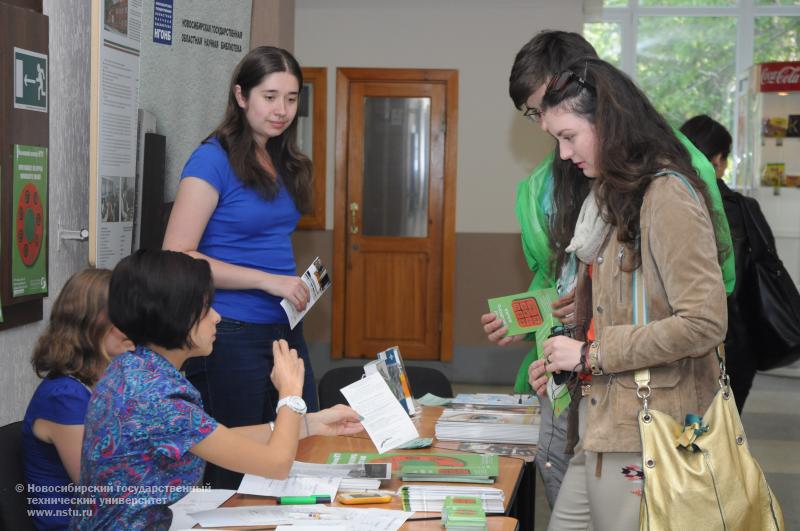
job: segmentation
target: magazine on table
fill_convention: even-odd
[[[300,278],[309,287],[309,300],[304,310],[299,311],[285,298],[281,300],[280,304],[284,309],[289,319],[290,328],[293,329],[328,288],[331,283],[330,277],[325,267],[317,256],[309,267]]]

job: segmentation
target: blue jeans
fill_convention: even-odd
[[[300,322],[292,331],[287,324],[254,324],[223,318],[217,327],[216,339],[212,353],[206,357],[188,359],[184,367],[187,378],[200,391],[206,412],[227,428],[263,424],[275,419],[278,394],[270,379],[273,364],[272,341],[284,338],[305,362],[305,375],[303,397],[310,412],[319,410],[315,381]],[[208,464],[206,469],[205,482],[216,488],[237,489],[243,475]]]

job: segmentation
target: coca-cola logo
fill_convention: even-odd
[[[800,66],[786,66],[775,70],[770,70],[765,68],[762,72],[762,84],[795,84],[800,82]]]

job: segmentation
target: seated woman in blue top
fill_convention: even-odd
[[[274,364],[270,377],[280,396],[275,423],[229,429],[204,411],[199,393],[179,370],[189,358],[207,356],[211,353],[220,316],[211,306],[214,290],[209,262],[171,251],[141,250],[122,260],[115,268],[111,279],[109,311],[112,322],[137,345],[136,350],[115,358],[96,387],[88,407],[81,461],[80,485],[95,487],[84,495],[93,501],[80,505],[71,523],[72,529],[169,529],[172,517],[168,506],[183,497],[192,487],[199,484],[206,461],[231,470],[274,478],[287,478],[301,438],[310,435],[334,435],[355,433],[361,430],[358,413],[343,405],[306,415],[300,396],[304,380],[304,363],[283,339],[273,343]]]
[[[84,419],[91,391],[111,358],[134,347],[108,320],[107,312],[108,290],[111,271],[103,269],[87,269],[72,276],[66,283],[54,302],[47,327],[35,346],[32,363],[37,375],[42,378],[27,408],[22,428],[23,462],[26,483],[38,486],[37,490],[46,493],[29,495],[32,519],[36,528],[42,530],[67,529],[69,502],[60,503],[61,499],[73,497],[67,490],[68,485],[78,480],[80,465],[80,452],[84,429]],[[51,511],[48,516],[42,511]]]
[[[162,247],[209,261],[216,289],[214,308],[222,317],[212,355],[190,361],[185,368],[187,377],[201,393],[207,413],[231,428],[273,421],[278,392],[267,379],[272,367],[272,342],[284,338],[305,362],[305,380],[302,396],[310,412],[318,409],[315,383],[301,323],[291,330],[280,302],[285,297],[298,311],[305,308],[309,300],[308,288],[298,276],[291,238],[302,213],[311,210],[311,161],[297,148],[296,135],[299,94],[303,84],[301,68],[289,51],[264,45],[251,50],[239,63],[232,75],[224,119],[196,149],[185,164]],[[236,488],[241,477],[209,466],[205,478],[213,487]]]

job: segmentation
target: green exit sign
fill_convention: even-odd
[[[14,108],[44,112],[48,112],[48,59],[47,55],[14,47]]]

